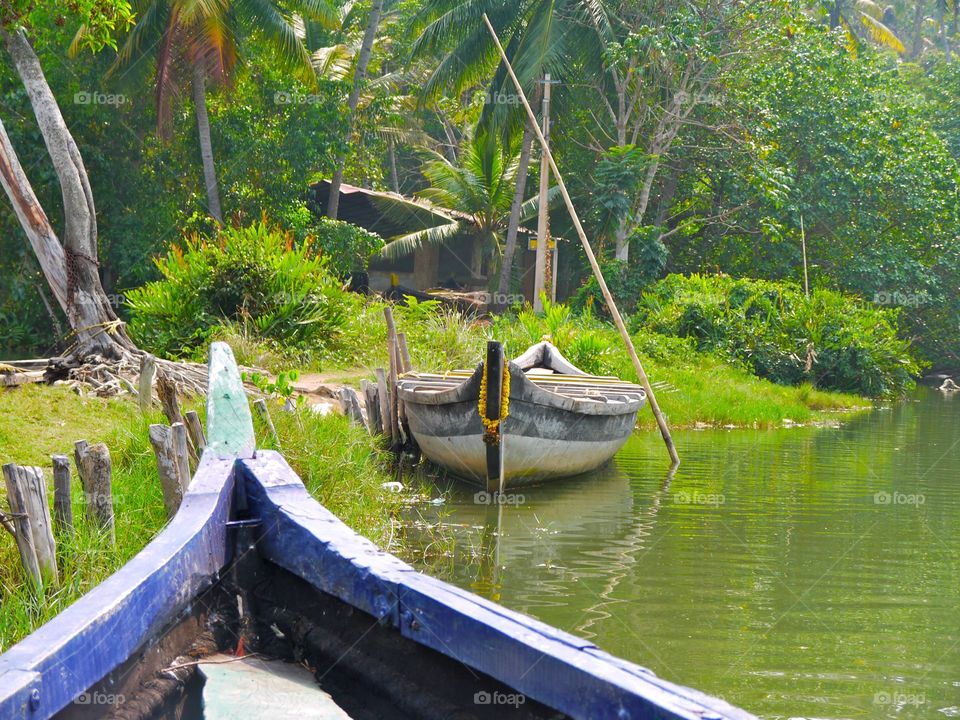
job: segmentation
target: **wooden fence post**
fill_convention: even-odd
[[[23,467],[11,463],[2,465],[9,505],[14,516],[18,548],[25,569],[40,587],[46,584],[56,586],[58,582],[58,572],[56,560],[56,548],[47,498],[46,483],[41,468]]]
[[[168,374],[161,372],[157,378],[157,390],[164,412],[171,426],[184,420],[181,412],[175,383]]]
[[[383,425],[381,415],[377,384],[364,379],[361,382],[361,389],[364,396],[365,405],[367,413],[367,421],[369,430],[372,435],[383,434]]]
[[[173,430],[171,426],[160,424],[152,424],[149,428],[149,439],[156,457],[159,477],[164,503],[168,518],[172,518],[179,509],[183,496],[183,488],[180,478],[180,467],[174,447]]]
[[[392,426],[394,422],[391,410],[390,399],[385,372],[382,368],[376,368],[375,373],[377,380],[378,393],[382,424],[384,436],[389,440],[392,439],[394,430]]]
[[[54,483],[54,520],[57,530],[68,535],[73,535],[73,519],[71,495],[71,472],[69,458],[65,455],[53,455],[52,459]]]
[[[111,543],[115,544],[115,527],[112,492],[112,468],[109,450],[103,442],[91,446],[82,440],[75,443],[75,457],[78,470],[83,486],[86,502],[86,513],[88,518],[95,521],[109,533]]]
[[[268,408],[264,399],[261,398],[254,400],[253,405],[256,412],[264,421],[275,443],[279,450],[280,446],[279,437],[269,412]]]
[[[196,411],[188,411],[184,416],[185,422],[192,445],[195,449],[198,457],[202,455],[206,445],[206,441],[201,421]]]
[[[149,354],[145,354],[141,359],[140,373],[138,387],[138,395],[139,405],[142,413],[146,413],[152,404],[152,388],[156,370],[156,358]]]

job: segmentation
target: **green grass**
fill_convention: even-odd
[[[79,439],[108,444],[113,464],[113,488],[117,546],[113,547],[83,515],[82,492],[75,475],[73,494],[75,536],[58,536],[59,588],[47,587],[41,599],[27,585],[13,538],[0,530],[0,653],[74,602],[137,554],[167,524],[153,453],[147,437],[148,423],[164,421],[159,412],[142,419],[137,404],[129,399],[82,398],[60,387],[32,386],[0,392],[0,461],[44,467],[52,506],[52,475],[49,455],[60,452],[72,456],[73,443]],[[401,498],[382,489],[380,485],[393,477],[388,467],[389,455],[366,432],[338,416],[320,417],[305,409],[293,414],[272,411],[285,456],[301,476],[310,492],[353,528],[384,547],[394,547],[393,519]],[[272,447],[264,427],[256,428],[260,447]],[[5,494],[0,487],[0,505],[7,507]]]

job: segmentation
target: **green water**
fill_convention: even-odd
[[[474,503],[473,488],[452,484],[443,505],[419,507],[411,513],[410,533],[419,546],[418,565],[446,580],[593,641],[601,648],[653,669],[659,676],[709,692],[764,718],[943,718],[960,713],[960,400],[923,389],[910,403],[870,413],[836,428],[676,432],[684,464],[668,479],[660,437],[649,433],[635,435],[610,467],[589,477],[524,491],[516,505],[497,507]]]

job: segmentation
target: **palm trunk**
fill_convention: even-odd
[[[360,51],[354,76],[354,83],[348,102],[348,114],[347,127],[344,139],[345,145],[349,145],[353,135],[355,122],[355,116],[358,105],[363,82],[365,78],[383,7],[383,0],[374,0],[370,13]],[[327,210],[327,216],[332,219],[338,219],[339,194],[343,179],[343,174],[346,161],[346,153],[342,153],[337,159],[337,163],[331,184]]]
[[[913,26],[913,42],[911,50],[911,57],[915,58],[919,56],[922,50],[922,28],[924,12],[924,4],[923,0],[916,0],[915,12]]]
[[[400,191],[396,161],[395,143],[391,137],[388,144],[389,161],[391,181],[392,188],[395,193],[399,195]]]
[[[831,30],[836,29],[840,24],[842,13],[842,8],[841,6],[842,0],[834,0],[834,2],[830,5],[829,20]]]
[[[493,304],[495,310],[502,310],[506,305],[506,297],[509,292],[513,265],[516,251],[521,209],[525,193],[527,177],[532,153],[534,134],[528,122],[525,123],[515,187],[515,194],[512,203],[500,272],[498,287],[498,296]]]
[[[0,124],[0,180],[37,257],[51,290],[67,317],[75,337],[77,355],[82,357],[94,354],[115,357],[135,348],[123,329],[103,289],[98,271],[96,211],[89,182],[82,159],[44,75],[38,59],[24,31],[2,32],[3,41],[29,97],[35,117],[60,184],[64,209],[64,241],[62,246],[35,195],[4,130]]]
[[[192,87],[195,113],[197,121],[198,133],[207,199],[209,213],[218,223],[222,223],[223,219],[213,153],[209,119],[207,110],[205,84],[205,67],[202,59],[198,58],[193,62],[193,76]]]

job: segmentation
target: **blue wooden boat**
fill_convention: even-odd
[[[277,452],[256,451],[246,398],[229,347],[218,343],[211,348],[207,447],[181,507],[166,529],[128,564],[64,612],[0,656],[0,718],[204,718],[199,689],[204,680],[192,669],[205,654],[234,650],[241,636],[248,650],[309,666],[320,685],[351,718],[538,718],[746,720],[752,716],[720,700],[657,678],[652,672],[602,652],[595,645],[422,574],[353,532],[310,496],[294,472]],[[237,716],[263,718],[242,709]]]

